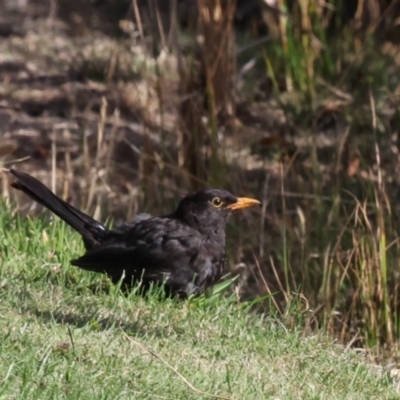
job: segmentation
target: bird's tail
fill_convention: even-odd
[[[86,248],[92,247],[106,237],[108,232],[107,228],[92,218],[61,199],[52,192],[42,183],[30,175],[13,169],[7,171],[18,180],[11,183],[12,187],[23,192],[35,201],[50,210],[73,228],[80,233],[84,241]]]

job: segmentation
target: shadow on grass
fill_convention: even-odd
[[[33,314],[44,323],[47,324],[54,322],[65,325],[65,324],[73,326],[80,329],[87,327],[91,330],[100,331],[106,331],[116,327],[123,329],[125,331],[135,332],[137,334],[142,335],[149,334],[159,336],[164,336],[162,331],[154,330],[149,331],[148,326],[144,326],[140,321],[133,321],[129,323],[121,322],[117,322],[112,316],[99,319],[95,313],[83,315],[73,312],[65,312],[57,311],[53,312],[49,311],[41,311],[37,309],[30,309],[28,308],[23,311],[28,314]]]

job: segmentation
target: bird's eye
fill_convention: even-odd
[[[212,199],[212,205],[217,208],[221,207],[222,205],[222,200],[218,197],[216,197]]]

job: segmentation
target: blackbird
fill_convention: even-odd
[[[58,197],[39,181],[28,174],[10,168],[9,173],[18,180],[11,183],[12,187],[23,192],[38,203],[49,209],[73,228],[82,236],[86,251],[83,256],[71,261],[71,264],[85,270],[103,273],[109,276],[113,283],[121,282],[122,286],[128,289],[139,282],[144,293],[153,284],[163,284],[166,293],[180,297],[186,297],[192,294],[197,296],[213,285],[222,277],[225,260],[225,227],[233,211],[257,205],[259,201],[254,199],[236,197],[226,190],[210,189],[186,196],[179,203],[175,211],[168,215],[158,217],[140,216],[131,222],[122,224],[113,229],[108,228]]]

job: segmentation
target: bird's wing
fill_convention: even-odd
[[[126,281],[139,280],[153,282],[161,282],[165,280],[172,286],[185,286],[194,280],[198,267],[197,259],[203,248],[203,239],[198,232],[176,220],[167,218],[148,218],[133,225],[130,230],[116,237],[112,241],[103,243],[89,251],[77,260],[73,260],[72,264],[86,270],[106,273],[116,283],[124,276]]]
[[[136,215],[134,219],[128,222],[124,222],[116,226],[112,229],[112,232],[118,234],[118,235],[127,233],[138,223],[139,223],[144,220],[152,218],[153,217],[149,214],[145,213],[141,213],[141,214]]]

